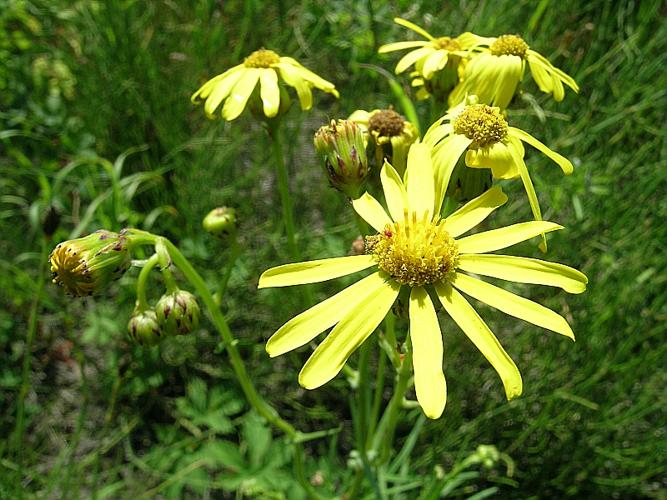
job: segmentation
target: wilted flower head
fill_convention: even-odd
[[[120,278],[129,267],[131,262],[128,241],[124,236],[117,233],[104,230],[99,230],[87,236],[80,238],[63,242],[57,245],[50,255],[49,260],[54,283],[63,287],[68,294],[75,296],[93,295],[101,290],[112,281]]]
[[[182,290],[177,290],[164,295],[160,298],[155,307],[157,321],[161,331],[167,336],[182,335],[188,334],[199,325],[200,309],[195,296],[189,292]]]
[[[281,112],[285,112],[289,106],[285,106],[289,99],[284,89],[279,83],[280,81],[296,90],[303,111],[312,108],[312,88],[317,88],[338,98],[339,94],[334,85],[304,67],[293,58],[280,56],[272,50],[260,49],[247,56],[243,63],[232,68],[206,82],[191,98],[193,102],[205,101],[204,110],[209,117],[213,117],[220,104],[224,102],[221,113],[222,118],[228,121],[234,120],[240,115],[257,87],[258,81],[260,85],[258,95],[264,115],[268,118],[276,117]]]
[[[394,110],[390,109],[377,109],[369,112],[364,110],[357,110],[350,115],[349,120],[356,122],[368,136],[375,149],[375,155],[378,168],[383,164],[385,159],[391,162],[400,173],[405,171],[408,149],[419,137],[417,127]]]
[[[233,233],[236,228],[236,218],[235,209],[228,207],[217,207],[209,212],[203,220],[202,223],[203,228],[209,233],[219,237],[224,237]]]
[[[366,153],[366,139],[360,127],[351,120],[332,120],[330,124],[322,127],[317,131],[314,137],[314,143],[317,151],[324,159],[328,178],[332,186],[351,198],[355,198],[360,195],[368,173],[368,165]]]

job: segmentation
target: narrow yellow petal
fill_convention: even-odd
[[[557,153],[552,150],[531,135],[520,129],[513,127],[509,127],[509,134],[514,137],[529,144],[537,149],[559,165],[565,174],[568,175],[573,172],[573,165],[568,159]]]
[[[412,145],[408,153],[408,166],[406,170],[407,195],[409,212],[415,212],[419,218],[427,212],[429,221],[434,212],[435,193],[433,165],[431,156],[432,148],[426,144],[418,143]]]
[[[521,395],[522,391],[522,381],[520,373],[514,362],[505,351],[495,336],[481,318],[464,297],[449,284],[441,282],[436,285],[436,291],[441,302],[447,312],[491,364],[501,378],[505,391],[508,400]]]
[[[439,214],[443,203],[447,188],[451,178],[452,173],[460,157],[472,141],[464,135],[454,134],[445,139],[436,146],[433,151],[433,157],[435,184],[437,191],[435,194],[435,214]]]
[[[519,223],[501,228],[479,233],[457,240],[459,252],[462,254],[475,254],[491,252],[505,248],[539,235],[556,230],[562,229],[564,227],[551,222],[543,221],[528,222]]]
[[[299,375],[299,383],[307,389],[314,389],[328,382],[338,374],[349,357],[374,331],[389,311],[397,297],[401,286],[386,275],[387,280],[381,288],[358,302],[357,307],[353,308],[336,326],[321,344],[315,350],[302,369]]]
[[[205,101],[204,108],[206,114],[212,116],[222,101],[227,98],[234,87],[243,75],[243,71],[234,71],[218,81],[212,86],[209,94]],[[201,93],[202,99],[205,95],[205,93]]]
[[[276,71],[271,68],[261,69],[260,78],[260,94],[263,104],[264,114],[268,117],[275,117],[278,113],[280,101],[280,94],[278,84],[278,77]]]
[[[507,202],[507,197],[499,186],[494,186],[481,195],[469,202],[445,219],[444,223],[444,227],[451,236],[455,238],[471,229],[487,218],[493,211]]]
[[[363,297],[373,294],[386,282],[378,273],[374,273],[320,303],[310,308],[288,321],[269,338],[266,345],[266,351],[272,357],[280,355],[302,346],[311,341],[321,333],[334,325],[355,308]]]
[[[432,302],[428,294],[423,287],[414,287],[411,292],[409,307],[410,328],[409,330],[413,351],[414,380],[417,399],[426,416],[433,419],[437,419],[442,415],[446,402],[446,383],[442,367],[443,361],[443,342],[437,316]]]
[[[292,65],[285,63],[278,63],[274,66],[279,69],[281,78],[285,81],[286,84],[292,87],[296,90],[300,102],[301,110],[309,110],[312,106],[312,93],[310,84],[299,76],[294,70]]]
[[[470,149],[466,152],[465,161],[466,165],[472,168],[490,168],[495,179],[509,179],[519,176],[518,170],[508,144],[504,142],[497,142],[484,147],[474,149]]]
[[[392,223],[392,221],[378,201],[367,192],[359,198],[352,201],[353,208],[366,222],[378,232],[382,232],[387,225]]]
[[[407,195],[401,178],[392,165],[385,160],[380,176],[385,197],[386,202],[391,216],[394,221],[402,221],[404,217],[404,212],[407,208]]]
[[[452,283],[455,287],[468,295],[505,313],[533,324],[566,336],[574,340],[574,335],[567,321],[557,313],[537,303],[523,297],[516,295],[494,285],[457,272]]]
[[[404,41],[402,42],[397,42],[383,45],[379,47],[378,52],[381,54],[396,51],[412,48],[422,47],[430,43],[426,41]]]
[[[282,287],[302,284],[322,282],[357,272],[368,268],[376,264],[372,255],[353,256],[341,257],[287,264],[275,267],[266,271],[260,276],[258,288]]]
[[[258,68],[245,68],[241,77],[235,85],[226,100],[222,110],[222,117],[226,120],[231,121],[237,118],[243,111],[250,96],[255,88],[261,72]]]
[[[579,93],[579,87],[574,79],[569,75],[555,66],[543,56],[537,52],[529,49],[527,53],[527,60],[531,63],[536,63],[542,66],[542,67],[547,73],[551,74],[570,87],[574,92]]]
[[[426,46],[421,48],[414,50],[408,53],[399,60],[395,69],[395,73],[399,74],[403,72],[419,60],[428,56],[436,50],[430,46]]]
[[[448,52],[444,50],[440,49],[441,50],[436,50],[426,58],[425,58],[421,72],[425,79],[431,79],[431,78],[435,72],[442,70],[447,63],[448,57]]]
[[[210,79],[191,96],[191,100],[194,104],[200,99],[206,99],[210,94],[212,90],[217,84],[231,75],[238,72],[245,67],[242,65],[237,65],[214,77]]]
[[[412,30],[430,40],[434,40],[434,37],[427,32],[427,31],[413,23],[407,20],[400,18],[396,17],[393,19],[395,23],[405,27]]]
[[[281,65],[285,64],[290,66],[294,74],[295,74],[312,85],[319,89],[332,94],[338,97],[338,94],[333,83],[328,81],[306,68],[293,58],[285,57],[281,57],[280,62],[276,66],[280,67]]]
[[[521,257],[501,255],[468,254],[459,256],[458,268],[464,271],[514,282],[536,284],[558,287],[569,293],[578,294],[585,291],[588,280],[584,274],[579,271],[568,266],[543,260]]]
[[[512,55],[504,55],[497,57],[499,64],[494,93],[493,105],[505,109],[508,107],[516,91],[516,89],[523,76],[525,64],[520,57]]]
[[[426,133],[422,142],[426,143],[433,147],[435,147],[441,141],[453,133],[453,125],[450,123],[444,123],[444,124],[440,122],[441,118],[432,125]]]

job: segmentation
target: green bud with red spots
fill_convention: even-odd
[[[176,290],[161,297],[155,307],[157,321],[161,331],[167,336],[184,335],[191,333],[199,325],[200,309],[196,297],[192,294],[184,290]]]
[[[160,342],[164,336],[158,323],[156,314],[154,310],[148,309],[140,312],[135,312],[128,322],[128,335],[130,340],[144,347],[148,347],[153,346]]]

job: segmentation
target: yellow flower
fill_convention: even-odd
[[[375,155],[378,166],[387,158],[401,174],[405,170],[408,150],[413,143],[418,140],[419,136],[416,126],[403,118],[400,114],[392,109],[377,109],[369,112],[364,110],[357,110],[350,115],[348,120],[356,123],[367,134],[375,149]]]
[[[213,78],[204,84],[191,98],[193,102],[205,101],[204,108],[207,115],[211,118],[220,104],[224,101],[221,113],[222,118],[229,121],[233,120],[241,114],[259,81],[260,85],[259,96],[261,100],[264,116],[271,118],[277,116],[280,110],[281,98],[281,88],[279,84],[279,77],[287,85],[295,88],[302,110],[309,110],[312,106],[312,87],[317,88],[338,97],[339,95],[334,85],[304,67],[293,58],[280,56],[272,50],[261,49],[254,52],[240,64]]]
[[[443,189],[439,189],[434,181],[431,148],[425,144],[416,144],[410,149],[406,174],[403,179],[388,162],[382,167],[381,178],[388,212],[368,193],[353,201],[353,207],[378,233],[366,239],[366,254],[283,265],[268,270],[260,277],[259,288],[278,287],[320,282],[373,268],[373,273],[335,295],[300,314],[286,323],[269,339],[266,348],[270,356],[276,356],[305,345],[327,329],[334,328],[312,354],[299,374],[299,383],[307,389],[317,388],[336,376],[354,350],[368,338],[390,310],[404,285],[410,288],[409,310],[415,390],[419,403],[428,417],[437,418],[442,414],[446,400],[446,386],[443,370],[443,341],[430,291],[437,297],[446,311],[498,372],[509,399],[522,394],[522,380],[518,369],[488,327],[460,292],[486,303],[508,314],[571,338],[574,334],[565,319],[553,311],[465,273],[514,281],[559,287],[569,293],[580,293],[585,290],[587,278],[577,270],[560,264],[529,258],[489,254],[546,232],[562,228],[552,222],[527,222],[462,237],[508,200],[499,187],[495,187],[468,203],[444,220],[439,217]]]
[[[429,80],[438,72],[444,70],[448,64],[453,68],[455,73],[461,58],[468,56],[468,51],[479,43],[478,37],[469,33],[465,33],[455,38],[446,36],[436,38],[420,27],[406,20],[399,18],[394,18],[394,22],[400,25],[412,30],[426,38],[424,41],[408,41],[392,43],[381,46],[377,52],[384,53],[407,49],[415,49],[406,54],[398,63],[395,69],[396,74],[400,74],[414,64],[416,69],[424,79]]]
[[[424,141],[433,147],[436,181],[439,190],[446,190],[456,163],[464,152],[466,166],[476,168],[490,168],[495,179],[507,179],[520,177],[523,182],[534,218],[538,221],[542,219],[539,203],[527,168],[523,160],[525,153],[523,142],[533,146],[559,165],[566,175],[572,174],[573,168],[572,163],[564,157],[550,149],[531,135],[517,128],[509,126],[500,109],[483,104],[479,104],[476,96],[469,96],[466,101],[455,107],[433,124],[424,137]],[[543,236],[541,248],[546,251],[546,241]]]
[[[477,44],[487,46],[477,48],[480,52],[468,61],[460,82],[448,97],[450,106],[458,105],[467,95],[476,94],[481,102],[506,109],[515,93],[516,89],[524,74],[525,66],[527,61],[534,79],[541,91],[552,95],[558,103],[564,99],[564,83],[578,94],[579,88],[573,78],[554,66],[543,56],[530,48],[524,40],[516,35],[505,35],[495,38],[476,37]]]

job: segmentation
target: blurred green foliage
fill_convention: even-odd
[[[667,349],[664,338],[667,315],[667,225],[667,132],[663,125],[667,101],[667,80],[663,66],[667,42],[664,4],[656,0],[643,2],[459,1],[435,6],[429,2],[220,1],[0,0],[0,348],[0,496],[120,497],[149,496],[296,498],[304,496],[292,477],[290,449],[244,403],[215,333],[206,322],[190,337],[173,339],[150,351],[128,345],[124,331],[133,303],[133,270],[102,299],[69,300],[49,282],[41,292],[45,253],[51,244],[100,227],[115,229],[130,225],[162,233],[174,240],[216,289],[231,250],[199,229],[202,217],[217,205],[236,207],[241,253],[221,302],[260,389],[285,416],[305,431],[341,429],[329,438],[306,443],[311,483],[326,496],[333,495],[355,469],[354,440],[347,403],[351,392],[342,377],[312,393],[299,388],[295,378],[306,352],[269,361],[262,347],[266,337],[303,307],[298,291],[256,291],[256,279],[265,268],[288,260],[286,244],[277,228],[279,202],[264,132],[247,116],[230,124],[206,120],[188,97],[200,84],[262,46],[293,56],[340,88],[341,100],[317,94],[315,108],[308,115],[292,110],[286,123],[291,140],[287,152],[302,252],[308,258],[345,255],[357,233],[344,201],[328,186],[311,144],[312,133],[328,119],[398,103],[385,78],[367,65],[392,69],[397,57],[376,55],[377,45],[413,36],[390,21],[398,14],[439,35],[470,30],[485,36],[519,32],[535,48],[576,78],[582,90],[557,105],[528,83],[509,118],[575,162],[575,173],[566,179],[546,159],[529,151],[527,157],[546,218],[566,224],[566,234],[552,236],[549,258],[581,269],[591,278],[587,294],[565,299],[555,291],[516,286],[517,290],[559,311],[575,326],[576,345],[481,306],[480,310],[523,372],[525,396],[505,403],[499,380],[453,323],[443,319],[449,398],[443,419],[427,422],[413,409],[398,429],[399,451],[383,484],[391,498],[485,497],[665,498]],[[493,225],[531,218],[520,185],[506,183],[511,203],[494,218]],[[480,444],[492,444],[515,461],[513,475],[497,460],[485,468],[466,462]],[[319,298],[343,287],[340,281],[316,287]],[[23,442],[15,442],[18,413],[25,417]],[[417,103],[423,129],[431,112]],[[526,243],[519,251],[537,256],[535,247]],[[370,497],[380,486],[365,482]],[[17,408],[22,390],[26,408]],[[399,78],[406,94],[410,83]],[[26,341],[34,325],[34,342]]]

